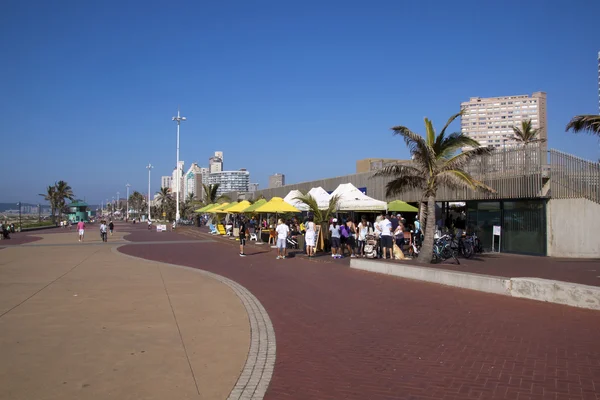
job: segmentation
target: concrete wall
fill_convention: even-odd
[[[547,206],[547,243],[548,255],[558,257],[591,258],[600,257],[600,204],[584,199],[550,199]]]

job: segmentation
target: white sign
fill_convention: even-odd
[[[501,234],[501,226],[493,226],[493,235],[500,236]]]
[[[156,227],[156,231],[159,232],[163,231],[167,231],[166,225],[157,225]]]

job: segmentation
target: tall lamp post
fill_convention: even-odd
[[[41,204],[38,204],[38,222],[41,222]]]
[[[176,174],[177,178],[176,187],[177,191],[176,192],[176,224],[180,217],[179,203],[180,187],[180,183],[181,179],[179,175],[179,144],[180,140],[179,139],[180,125],[181,121],[186,121],[186,117],[180,116],[180,112],[178,108],[178,113],[176,117],[172,117],[172,120],[177,122],[177,140],[176,151],[177,155]]]
[[[116,204],[115,201],[115,197],[113,196],[112,195],[111,208],[111,221],[114,217],[115,208]]]
[[[126,222],[128,221],[129,207],[128,203],[129,201],[129,189],[131,186],[128,182],[126,185],[127,194],[126,201],[126,211],[125,218]]]
[[[147,203],[148,211],[148,220],[151,221],[151,202],[150,204],[151,194],[150,184],[151,180],[151,169],[154,167],[149,163],[146,167],[148,170],[148,199]]]
[[[117,191],[116,204],[117,210],[120,210],[120,192]]]
[[[22,203],[20,202],[18,202],[17,205],[19,208],[19,232],[23,231],[22,230],[21,217],[21,207]]]

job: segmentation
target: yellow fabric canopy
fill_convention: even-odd
[[[254,211],[258,213],[299,213],[300,211],[295,207],[286,202],[280,197],[273,197],[270,201],[259,207]]]
[[[210,204],[200,208],[194,211],[197,213],[205,212],[216,206],[221,205],[217,203],[213,203],[215,204]]]
[[[249,201],[245,200],[227,209],[227,212],[230,213],[239,213],[243,212],[243,210],[247,208],[251,205]]]
[[[211,213],[215,213],[225,207],[231,203],[224,203],[220,204],[215,207],[212,208],[208,211]]]
[[[226,206],[221,207],[217,209],[214,209],[216,213],[229,213],[229,209],[238,204],[238,201],[227,204]]]
[[[258,200],[253,204],[246,208],[241,211],[244,213],[254,213],[256,209],[267,203],[267,199],[266,201],[264,198]]]

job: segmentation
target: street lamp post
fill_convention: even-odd
[[[41,204],[38,204],[38,222],[41,222]]]
[[[151,188],[150,184],[151,180],[151,169],[154,167],[149,163],[146,167],[148,170],[148,199],[147,203],[148,211],[148,220],[151,221],[151,205],[150,201],[151,197]]]
[[[19,232],[23,231],[22,230],[21,215],[21,207],[22,203],[20,202],[17,203],[17,204],[19,208]]]
[[[179,140],[180,124],[181,121],[186,121],[186,117],[180,116],[180,112],[178,108],[178,113],[176,117],[172,117],[172,120],[177,122],[177,140],[176,151],[177,155],[176,174],[177,178],[176,187],[177,188],[176,195],[176,224],[180,217],[179,205],[180,187],[180,183],[181,179],[179,175],[179,146],[180,138]]]
[[[129,201],[129,189],[131,186],[128,182],[126,185],[127,194],[126,201],[126,211],[125,218],[126,222],[128,221],[129,207],[128,203]]]
[[[111,208],[111,221],[114,217],[114,213],[116,205],[115,201],[115,197],[113,196],[112,195]]]
[[[116,204],[117,210],[120,210],[120,192],[117,191]]]

